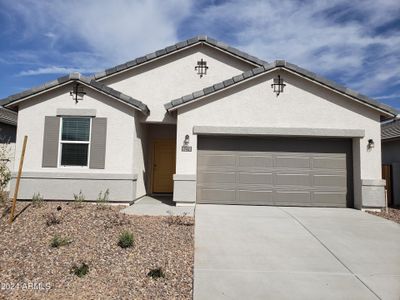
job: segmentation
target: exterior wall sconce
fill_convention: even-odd
[[[279,94],[283,92],[283,90],[286,85],[286,84],[283,83],[283,78],[282,80],[279,74],[276,79],[275,77],[273,80],[273,84],[271,84],[271,88],[273,88],[273,92],[275,92],[278,97],[279,95]]]
[[[188,146],[186,145],[189,145],[190,140],[189,135],[185,135],[184,144],[184,145]]]
[[[181,149],[182,152],[192,152],[192,146],[189,146],[190,139],[189,135],[185,135],[184,142],[183,140],[183,145]]]
[[[375,147],[375,143],[374,143],[373,139],[369,139],[368,141],[368,145],[367,146],[368,150],[370,150],[374,148]]]
[[[207,68],[208,70],[207,62],[202,59],[199,61],[197,61],[197,66],[195,67],[195,71],[197,71],[197,74],[201,76],[199,77],[202,78],[204,74],[205,76],[207,73]]]
[[[78,83],[76,83],[73,89],[74,90],[70,92],[70,94],[77,104],[79,102],[77,101],[83,100],[83,98],[86,93],[83,89],[83,86]]]

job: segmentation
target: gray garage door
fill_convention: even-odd
[[[211,136],[199,136],[198,143],[197,190],[197,203],[261,205],[301,206],[352,207],[352,148],[350,139],[333,139],[273,138],[231,137]]]

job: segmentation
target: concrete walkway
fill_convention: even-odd
[[[357,299],[400,299],[400,225],[390,221],[353,209],[255,207],[244,206],[196,205],[195,240],[194,299]]]
[[[128,207],[124,208],[121,212],[128,214],[135,215],[163,216],[176,215],[181,215],[194,216],[194,206],[181,206],[177,207],[170,196],[145,196],[133,204]]]

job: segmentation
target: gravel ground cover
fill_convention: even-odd
[[[5,211],[5,207],[1,208],[0,232],[1,236],[0,251],[0,299],[192,299],[192,287],[194,244],[194,219],[190,217],[182,217],[178,219],[169,217],[130,216],[119,213],[121,206],[85,204],[45,202],[41,206],[36,207],[26,202],[19,202],[15,213],[21,212],[12,225],[8,225],[8,215]],[[126,231],[132,233],[134,238],[133,247],[122,248],[118,245],[120,235]],[[73,270],[85,263],[89,269],[88,273],[82,277],[78,277]],[[56,235],[58,248],[50,246]]]
[[[389,208],[387,214],[384,209],[382,212],[368,212],[374,215],[382,217],[400,224],[400,207],[396,207],[398,208]]]

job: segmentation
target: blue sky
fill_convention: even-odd
[[[0,0],[0,99],[74,71],[90,74],[129,60],[199,34],[206,34],[267,61],[284,59],[400,109],[400,0],[369,0],[351,1],[299,0],[295,1],[243,0],[222,1],[214,0],[91,0],[72,0],[68,1],[48,0]]]

